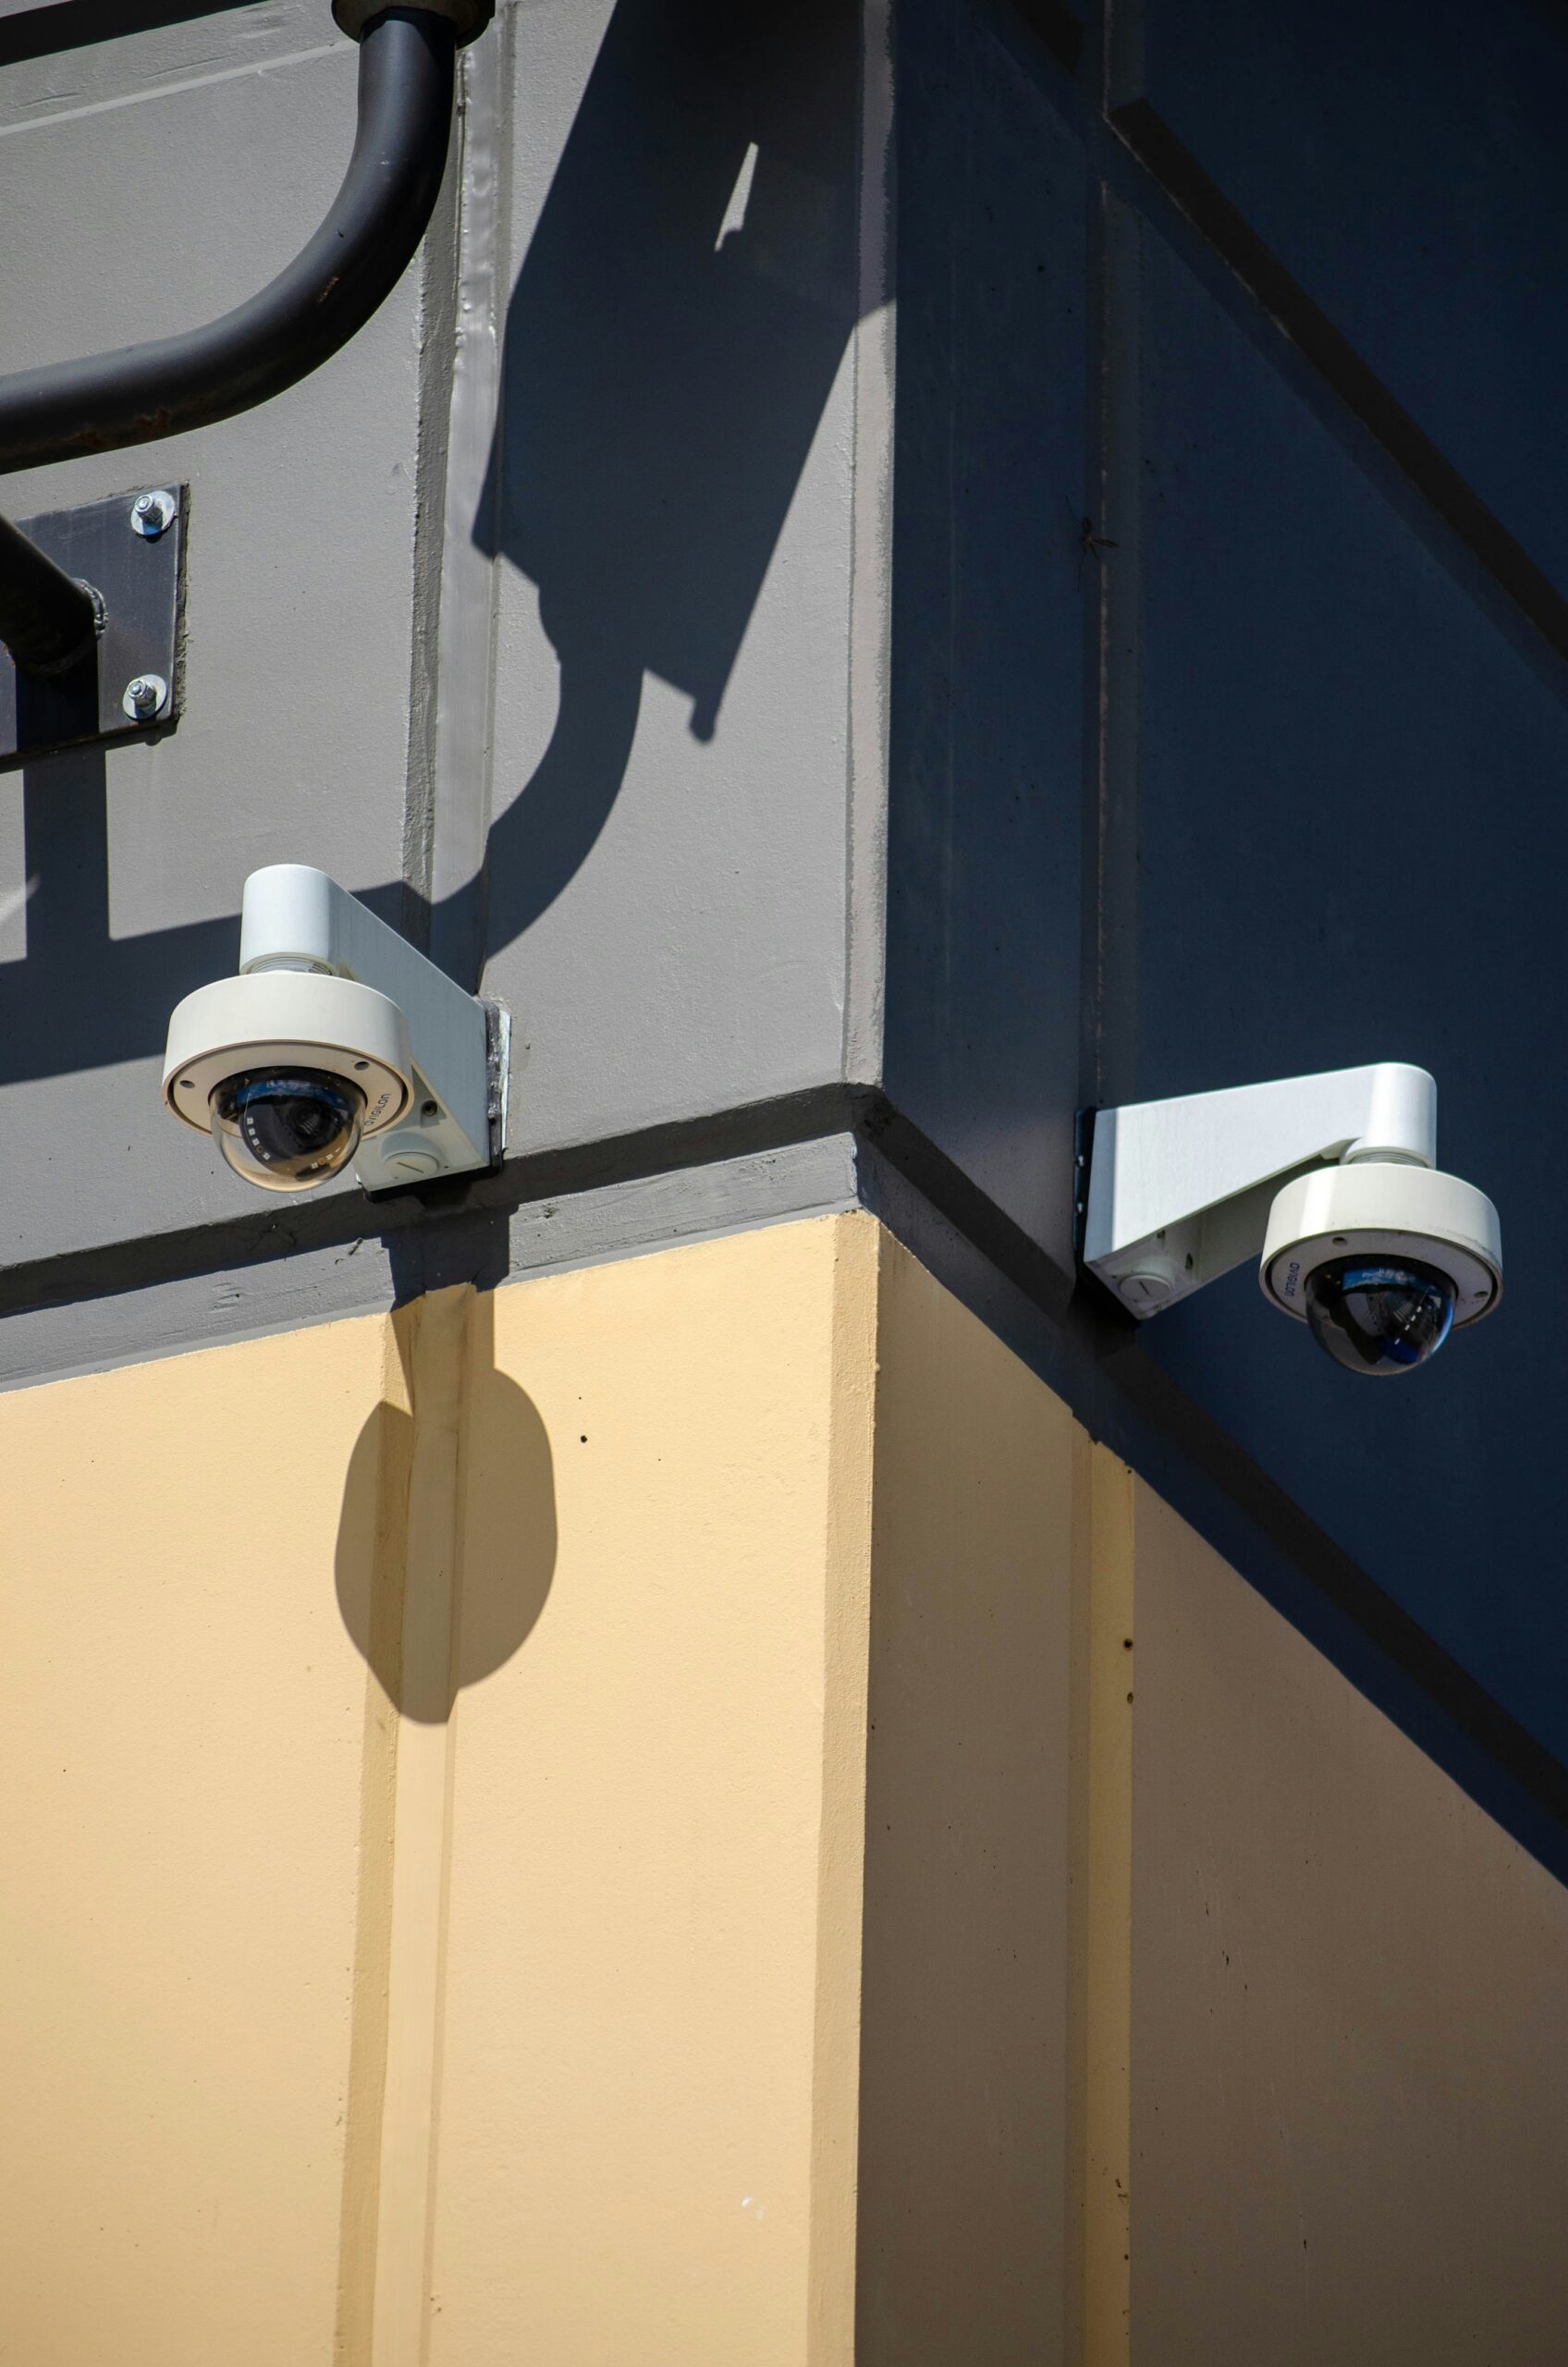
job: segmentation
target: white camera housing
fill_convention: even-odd
[[[1400,1270],[1418,1288],[1441,1282],[1452,1307],[1435,1343],[1492,1312],[1501,1294],[1501,1231],[1496,1211],[1484,1193],[1436,1169],[1436,1085],[1427,1072],[1400,1062],[1380,1064],[1096,1112],[1084,1210],[1083,1260],[1138,1319],[1148,1318],[1256,1254],[1263,1293],[1279,1309],[1304,1321],[1314,1314],[1314,1300],[1356,1270],[1364,1289],[1393,1290]]]
[[[1312,1271],[1347,1251],[1364,1258],[1416,1259],[1446,1272],[1454,1284],[1455,1329],[1478,1319],[1496,1306],[1501,1291],[1501,1244],[1497,1213],[1485,1195],[1455,1176],[1413,1166],[1366,1162],[1317,1170],[1286,1185],[1273,1200],[1260,1263],[1260,1280],[1267,1297],[1285,1312],[1305,1320],[1305,1285]]]
[[[251,875],[244,889],[239,974],[194,990],[171,1016],[163,1081],[163,1098],[171,1113],[198,1131],[219,1134],[217,1097],[239,1079],[284,1079],[294,1073],[337,1082],[349,1106],[360,1104],[352,1159],[360,1181],[368,1191],[388,1190],[491,1168],[504,1147],[508,1035],[506,1014],[467,993],[323,872],[302,865],[274,865]],[[327,1179],[330,1169],[297,1183],[242,1167],[253,1181],[282,1189],[304,1189]]]

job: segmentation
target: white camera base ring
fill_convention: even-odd
[[[380,1132],[400,1119],[412,1098],[412,1069],[404,1012],[392,1000],[353,980],[311,972],[268,971],[219,979],[187,995],[171,1016],[164,1078],[164,1099],[173,1113],[201,1132],[210,1129],[210,1095],[222,1082],[245,1073],[308,1068],[343,1078],[364,1095],[363,1134]]]
[[[1455,1289],[1454,1325],[1458,1329],[1492,1312],[1501,1294],[1501,1230],[1496,1211],[1485,1195],[1461,1179],[1431,1169],[1372,1161],[1317,1170],[1284,1186],[1273,1201],[1258,1273],[1263,1293],[1282,1311],[1305,1321],[1307,1280],[1322,1266],[1346,1257],[1430,1264],[1450,1277]]]

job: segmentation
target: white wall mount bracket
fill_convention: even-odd
[[[1083,1260],[1134,1318],[1147,1318],[1261,1252],[1260,1282],[1273,1304],[1305,1319],[1310,1257],[1321,1263],[1350,1246],[1371,1256],[1438,1256],[1455,1284],[1455,1325],[1489,1312],[1501,1293],[1501,1242],[1495,1209],[1475,1187],[1436,1171],[1436,1083],[1427,1072],[1401,1062],[1372,1065],[1096,1111],[1084,1214]],[[1340,1171],[1332,1184],[1305,1181]]]

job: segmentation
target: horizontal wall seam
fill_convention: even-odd
[[[672,1122],[586,1144],[520,1156],[491,1175],[431,1189],[422,1198],[403,1192],[374,1196],[351,1190],[258,1209],[252,1214],[0,1268],[0,1317],[66,1306],[266,1263],[308,1252],[349,1247],[361,1241],[435,1237],[460,1220],[509,1215],[521,1208],[853,1131],[865,1103],[882,1098],[868,1090],[832,1084],[690,1120]]]

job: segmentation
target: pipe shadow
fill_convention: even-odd
[[[736,9],[729,0],[621,0],[611,19],[509,303],[504,343],[501,411],[474,541],[537,585],[542,624],[559,662],[556,733],[535,775],[493,825],[487,852],[488,951],[499,951],[547,908],[590,852],[613,806],[631,750],[646,672],[689,695],[692,735],[709,740],[766,572],[856,319],[860,14],[851,0],[801,0],[790,10]]]
[[[428,1631],[429,1589],[445,1582],[445,1571],[410,1561],[410,1502],[420,1419],[418,1360],[410,1345],[419,1313],[410,1306],[393,1315],[413,1412],[384,1399],[361,1429],[347,1471],[336,1551],[336,1586],[343,1625],[393,1707],[415,1723],[440,1723],[449,1716],[459,1691],[495,1674],[521,1650],[545,1609],[556,1567],[557,1527],[552,1453],[544,1421],[526,1392],[495,1366],[493,1295],[482,1291],[470,1304],[466,1326],[458,1469],[458,1549],[446,1635],[432,1641]],[[425,1419],[439,1424],[451,1415],[438,1389]]]
[[[160,1054],[173,1005],[198,985],[233,971],[239,959],[239,914],[116,939],[111,937],[107,770],[104,750],[90,747],[31,761],[21,770],[27,930],[25,960],[0,964],[0,1086]],[[423,914],[399,880],[358,892],[372,910],[417,943]]]

